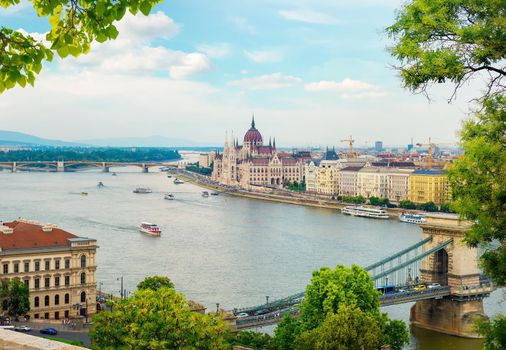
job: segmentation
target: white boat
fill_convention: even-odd
[[[373,218],[384,219],[388,219],[389,217],[388,213],[384,208],[376,207],[354,206],[348,206],[341,209],[341,211],[343,214],[355,216]]]
[[[113,171],[112,176],[117,176],[116,172],[114,172]]]
[[[175,178],[173,182],[175,184],[184,184],[184,181],[181,180],[177,178]]]
[[[140,193],[138,194],[145,193],[152,193],[152,190],[148,188],[135,188],[137,189],[133,190],[133,193]]]
[[[209,192],[207,191],[203,191],[202,193],[202,197],[209,197]]]
[[[399,216],[399,220],[402,222],[416,224],[421,224],[426,222],[425,215],[422,213],[401,213]]]
[[[161,231],[158,225],[146,222],[142,222],[139,228],[140,232],[153,236],[159,236],[161,235]]]
[[[164,195],[164,199],[169,200],[174,200],[175,198],[173,194],[169,193]]]

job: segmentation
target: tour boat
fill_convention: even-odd
[[[384,208],[376,207],[354,206],[346,206],[341,211],[343,214],[355,216],[373,218],[384,219],[388,219],[389,217],[388,213]]]
[[[203,191],[202,193],[202,197],[209,197],[209,192],[207,191]]]
[[[177,178],[175,178],[173,182],[175,184],[184,184],[184,181],[181,180]]]
[[[217,196],[220,194],[217,192],[211,192],[210,194],[213,196]]]
[[[135,188],[137,189],[133,190],[133,193],[140,193],[138,194],[145,193],[152,193],[152,190],[148,188]]]
[[[142,222],[139,228],[140,232],[153,236],[159,236],[161,235],[161,231],[158,225],[146,222]]]
[[[175,198],[173,194],[171,193],[166,194],[164,195],[164,199],[169,200],[174,200]]]
[[[421,213],[401,213],[399,216],[399,220],[402,222],[416,224],[420,224],[425,223],[426,219],[425,220],[425,215]]]

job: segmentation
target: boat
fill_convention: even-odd
[[[355,206],[346,206],[340,211],[344,214],[349,215],[361,217],[375,218],[382,219],[388,219],[389,217],[388,213],[384,208],[378,207]]]
[[[148,188],[135,188],[137,189],[133,190],[133,193],[143,194],[144,193],[152,193],[152,190]]]
[[[217,196],[220,194],[217,192],[211,192],[210,194],[213,196]]]
[[[97,187],[100,188],[104,187],[104,184],[102,182],[98,182]]]
[[[399,216],[399,220],[402,222],[416,224],[421,224],[426,222],[425,215],[422,213],[401,213]]]
[[[184,181],[181,180],[177,178],[175,178],[173,182],[175,184],[184,184]]]
[[[166,194],[164,195],[164,199],[169,200],[174,200],[175,198],[173,194],[171,193]]]
[[[207,191],[203,191],[202,193],[202,197],[209,197],[209,192]]]
[[[112,176],[116,176],[118,175],[114,172],[113,171]]]
[[[88,192],[81,192],[80,194],[84,196],[87,196],[88,194]]]
[[[140,232],[153,236],[159,236],[161,235],[161,231],[158,225],[146,222],[142,222],[139,228]]]
[[[167,175],[167,178],[172,178],[172,175]]]

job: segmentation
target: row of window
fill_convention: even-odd
[[[50,313],[46,312],[43,317],[42,316],[41,318],[39,313],[35,313],[34,316],[35,319],[50,319]],[[65,310],[64,313],[64,318],[67,319],[68,319],[70,314],[69,310]],[[60,319],[60,314],[59,312],[55,312],[54,315],[54,319]]]
[[[2,265],[3,270],[3,274],[11,273],[10,267],[11,263],[5,261]],[[12,265],[12,273],[19,273],[21,267],[19,262],[13,262]],[[41,261],[35,260],[33,266],[33,271],[37,272],[41,270]],[[80,257],[80,264],[81,268],[86,267],[87,263],[85,254]],[[44,260],[44,271],[49,271],[51,268],[51,260]],[[30,262],[26,260],[23,264],[23,272],[30,272]],[[58,271],[61,267],[61,263],[60,259],[54,259],[54,269]],[[64,261],[64,268],[69,270],[70,266],[70,258],[66,258]]]
[[[42,307],[41,306],[41,301],[39,296],[35,296],[37,297],[34,297],[34,308]],[[57,294],[54,297],[54,301],[53,306],[57,306],[60,305],[60,296],[61,295]],[[44,307],[48,307],[51,306],[50,303],[50,297],[51,296],[47,295],[44,298]],[[70,302],[70,294],[65,292],[64,297],[63,304],[69,304]],[[80,295],[80,301],[84,303],[85,301],[86,303],[86,293],[84,290]]]
[[[40,289],[41,287],[41,278],[37,277],[35,278],[34,279],[34,283],[33,288],[36,289]],[[50,288],[51,286],[51,277],[44,277],[43,280],[44,284],[44,288]],[[54,276],[54,287],[60,287],[61,283],[61,279],[60,276]],[[70,286],[70,275],[66,275],[62,277],[64,277],[64,281],[63,282],[65,286]],[[83,272],[80,275],[80,283],[82,284],[86,284],[86,274],[87,273]],[[24,282],[27,287],[30,288],[30,283],[29,279],[24,279]]]

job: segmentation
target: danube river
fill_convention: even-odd
[[[118,294],[120,287],[119,277],[123,276],[126,291],[134,291],[136,284],[146,276],[163,275],[171,278],[180,292],[214,310],[217,302],[226,309],[263,303],[268,295],[271,300],[302,291],[310,280],[312,271],[322,266],[349,265],[353,263],[364,265],[374,262],[421,239],[421,230],[416,226],[392,220],[383,221],[343,216],[335,210],[314,208],[239,198],[226,195],[202,197],[200,188],[188,184],[176,185],[162,173],[141,174],[137,168],[114,169],[119,176],[93,171],[70,173],[21,173],[0,172],[0,220],[6,221],[21,217],[57,224],[70,232],[99,240],[97,277],[101,290]],[[410,349],[474,349],[479,347],[479,342],[414,330]],[[504,291],[496,291],[485,303],[487,314],[492,315],[504,309]],[[137,229],[142,220],[159,224],[163,232],[159,238],[143,235]],[[383,308],[392,317],[408,321],[410,304]],[[149,187],[154,191],[150,194],[135,194],[131,191],[137,187]],[[176,199],[170,202],[162,198],[165,192],[172,192]],[[98,181],[104,182],[105,187],[97,188]]]

